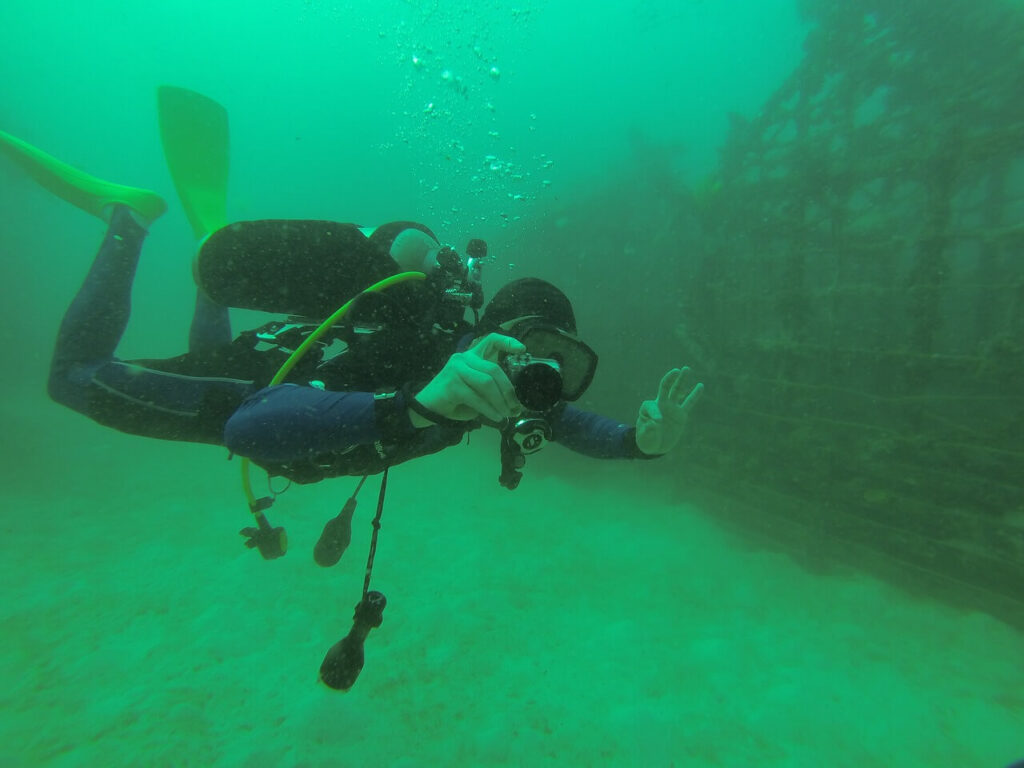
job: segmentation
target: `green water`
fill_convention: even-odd
[[[523,485],[512,494],[497,485],[497,444],[479,433],[465,446],[397,468],[391,477],[373,583],[389,597],[383,625],[368,638],[366,668],[350,693],[337,695],[316,682],[324,652],[347,631],[362,583],[375,483],[362,491],[352,546],[337,568],[320,570],[309,556],[317,534],[355,485],[348,479],[287,491],[271,516],[290,530],[291,553],[272,563],[245,549],[236,531],[249,523],[234,464],[217,448],[152,442],[107,431],[45,399],[47,358],[63,310],[82,280],[102,227],[0,165],[0,279],[8,317],[0,334],[8,354],[2,409],[4,514],[0,583],[0,766],[929,766],[1001,766],[1024,755],[1024,682],[1020,634],[991,618],[916,599],[862,574],[809,574],[787,557],[739,541],[716,523],[716,509],[681,505],[671,489],[685,465],[587,462],[553,447],[531,459]],[[183,352],[193,290],[187,265],[194,245],[159,152],[154,87],[167,82],[206,92],[228,106],[232,123],[232,217],[319,217],[372,224],[401,217],[422,220],[460,247],[471,236],[487,237],[499,260],[487,277],[492,292],[520,258],[543,274],[547,258],[564,264],[576,254],[521,254],[516,248],[548,214],[585,190],[615,186],[617,171],[658,146],[678,179],[695,182],[714,169],[730,112],[752,114],[800,59],[803,30],[795,4],[780,0],[578,3],[299,2],[137,4],[104,2],[9,4],[0,9],[0,127],[103,177],[154,188],[173,202],[148,239],[137,278],[133,320],[118,354],[159,357]],[[627,420],[658,380],[621,367],[606,358],[590,395]],[[574,291],[580,317],[595,322],[614,308],[614,292],[581,276]]]

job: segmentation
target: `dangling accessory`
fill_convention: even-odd
[[[335,565],[344,553],[351,540],[351,524],[356,505],[356,497],[366,480],[368,476],[364,476],[359,482],[354,492],[346,501],[338,515],[327,522],[314,548],[314,559],[317,564],[323,567],[329,567]]]
[[[371,630],[381,625],[383,609],[386,605],[386,599],[383,593],[369,589],[386,490],[388,470],[384,469],[379,494],[376,515],[372,523],[373,529],[364,580],[362,600],[355,606],[353,625],[348,634],[329,649],[320,668],[319,677],[322,682],[332,689],[346,691],[354,684],[364,664],[364,643]]]
[[[537,415],[505,420],[501,428],[501,444],[500,448],[501,468],[499,479],[501,485],[511,490],[517,487],[522,478],[522,469],[525,465],[526,455],[537,452],[552,439],[552,429],[546,420]]]

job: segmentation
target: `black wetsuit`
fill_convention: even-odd
[[[223,445],[274,473],[302,482],[314,482],[326,477],[366,474],[459,443],[466,429],[440,426],[418,429],[409,422],[402,386],[411,383],[425,384],[468,339],[465,328],[419,330],[394,324],[369,343],[359,342],[337,357],[322,362],[319,351],[294,370],[285,384],[266,386],[288,354],[279,348],[260,350],[261,340],[251,331],[232,339],[227,310],[199,294],[187,354],[164,360],[119,360],[113,355],[129,319],[131,287],[146,231],[133,221],[127,209],[119,206],[83,286],[66,313],[57,338],[48,389],[53,399],[107,426],[129,433],[164,439]],[[599,458],[631,458],[640,456],[632,427],[567,405],[559,411],[552,425],[554,440],[576,451]],[[363,313],[371,318],[390,313],[423,313],[414,294],[406,294],[399,300],[374,300]],[[388,260],[386,245],[366,239],[366,257]],[[400,232],[392,226],[390,240]]]

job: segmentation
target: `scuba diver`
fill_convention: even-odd
[[[168,207],[157,193],[97,179],[2,131],[0,151],[52,193],[106,222],[108,228],[83,284],[65,314],[57,336],[48,385],[52,399],[108,427],[143,436],[221,445],[273,475],[304,484],[344,475],[363,477],[384,472],[378,511],[379,520],[388,467],[458,444],[469,430],[486,425],[501,431],[500,483],[509,489],[518,486],[527,457],[551,440],[596,458],[649,458],[668,453],[681,439],[688,414],[703,391],[687,367],[671,369],[661,380],[656,397],[642,403],[634,426],[573,407],[593,379],[598,357],[579,337],[570,300],[550,282],[529,278],[506,284],[484,308],[480,277],[487,245],[471,240],[463,256],[420,223],[398,221],[374,228],[327,221],[269,220],[228,223],[226,215],[227,121],[223,106],[189,90],[162,86],[158,92],[161,134],[172,177],[200,245],[193,266],[198,288],[187,353],[170,359],[120,360],[114,354],[129,319],[132,282],[148,228]],[[271,527],[264,514],[272,499],[256,499],[243,481],[257,526],[242,531],[267,560],[285,553],[283,529]],[[341,689],[352,684],[351,655],[371,628],[379,625],[383,596],[368,590],[372,550],[353,641],[349,644]],[[351,511],[327,524],[315,557],[321,565],[334,564],[348,542]],[[233,336],[229,323],[228,307],[255,309],[287,317]]]

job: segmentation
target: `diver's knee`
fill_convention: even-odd
[[[54,402],[79,412],[84,412],[87,398],[87,376],[84,380],[77,366],[62,364],[54,362],[50,369],[47,384],[47,393]]]

